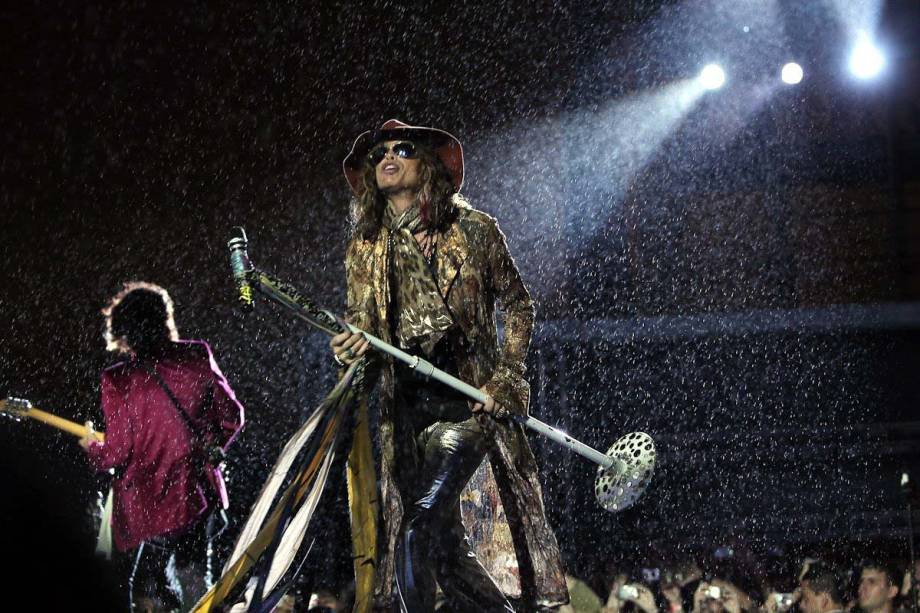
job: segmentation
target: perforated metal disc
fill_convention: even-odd
[[[628,508],[640,498],[651,481],[655,463],[656,453],[653,439],[645,432],[633,432],[618,439],[605,454],[609,457],[620,460],[622,464],[609,468],[599,467],[595,485],[595,495],[600,505],[608,511],[615,512]]]

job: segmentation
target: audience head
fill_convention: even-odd
[[[798,605],[803,613],[825,613],[842,610],[844,601],[843,574],[838,568],[822,561],[816,561],[808,565],[800,579],[800,587],[801,597]]]
[[[899,593],[899,589],[904,573],[892,564],[887,562],[873,560],[863,564],[861,571],[858,591],[859,605],[864,613],[889,612],[894,611],[894,602]]]

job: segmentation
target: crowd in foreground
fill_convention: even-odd
[[[805,558],[793,576],[745,576],[734,571],[730,564],[704,573],[696,563],[686,562],[661,571],[657,569],[644,569],[639,578],[626,573],[615,573],[607,590],[598,592],[585,582],[568,576],[571,603],[560,610],[566,613],[627,613],[835,613],[844,611],[856,613],[892,613],[917,609],[917,591],[905,567],[879,560],[863,561],[851,566],[843,566],[813,558]]]
[[[866,560],[852,564],[839,564],[815,558],[806,558],[787,574],[765,573],[761,576],[738,572],[736,565],[716,564],[706,570],[694,561],[681,562],[661,568],[637,568],[633,571],[610,567],[600,576],[585,581],[567,574],[571,602],[557,610],[561,613],[896,613],[920,610],[916,581],[920,576],[920,564],[915,564],[913,574],[907,570],[908,565],[881,560]],[[281,612],[309,611],[327,613],[351,610],[351,587],[337,595],[331,590],[305,591],[303,595],[289,594],[275,611]]]

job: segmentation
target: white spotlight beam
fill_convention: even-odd
[[[884,55],[878,47],[874,44],[866,31],[860,31],[857,37],[856,43],[850,55],[849,66],[851,73],[856,77],[860,79],[870,79],[878,75],[884,69],[886,62]]]
[[[782,67],[781,74],[781,78],[783,82],[791,85],[798,84],[803,79],[803,70],[801,66],[794,62],[789,62]]]
[[[717,64],[707,64],[702,70],[699,76],[700,83],[705,89],[714,90],[721,88],[724,84],[726,80],[726,76],[723,68]]]
[[[571,176],[579,177],[576,189],[601,189],[609,197],[592,199],[591,208],[582,210],[572,220],[578,230],[590,237],[595,232],[598,220],[604,218],[606,208],[613,202],[619,203],[633,181],[655,155],[661,145],[678,127],[704,94],[704,90],[698,79],[694,77],[611,101],[596,111],[576,111],[565,118],[561,132],[566,135],[568,154],[564,159]]]
[[[883,6],[885,0],[830,0],[830,5],[834,7],[837,18],[842,25],[848,37],[855,38],[861,31],[870,32],[875,32],[878,27]]]

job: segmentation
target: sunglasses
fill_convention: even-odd
[[[371,150],[367,157],[368,161],[372,167],[376,167],[387,155],[391,151],[395,156],[406,159],[413,159],[417,157],[418,151],[414,143],[407,141],[402,141],[394,144],[391,148],[381,145]]]

